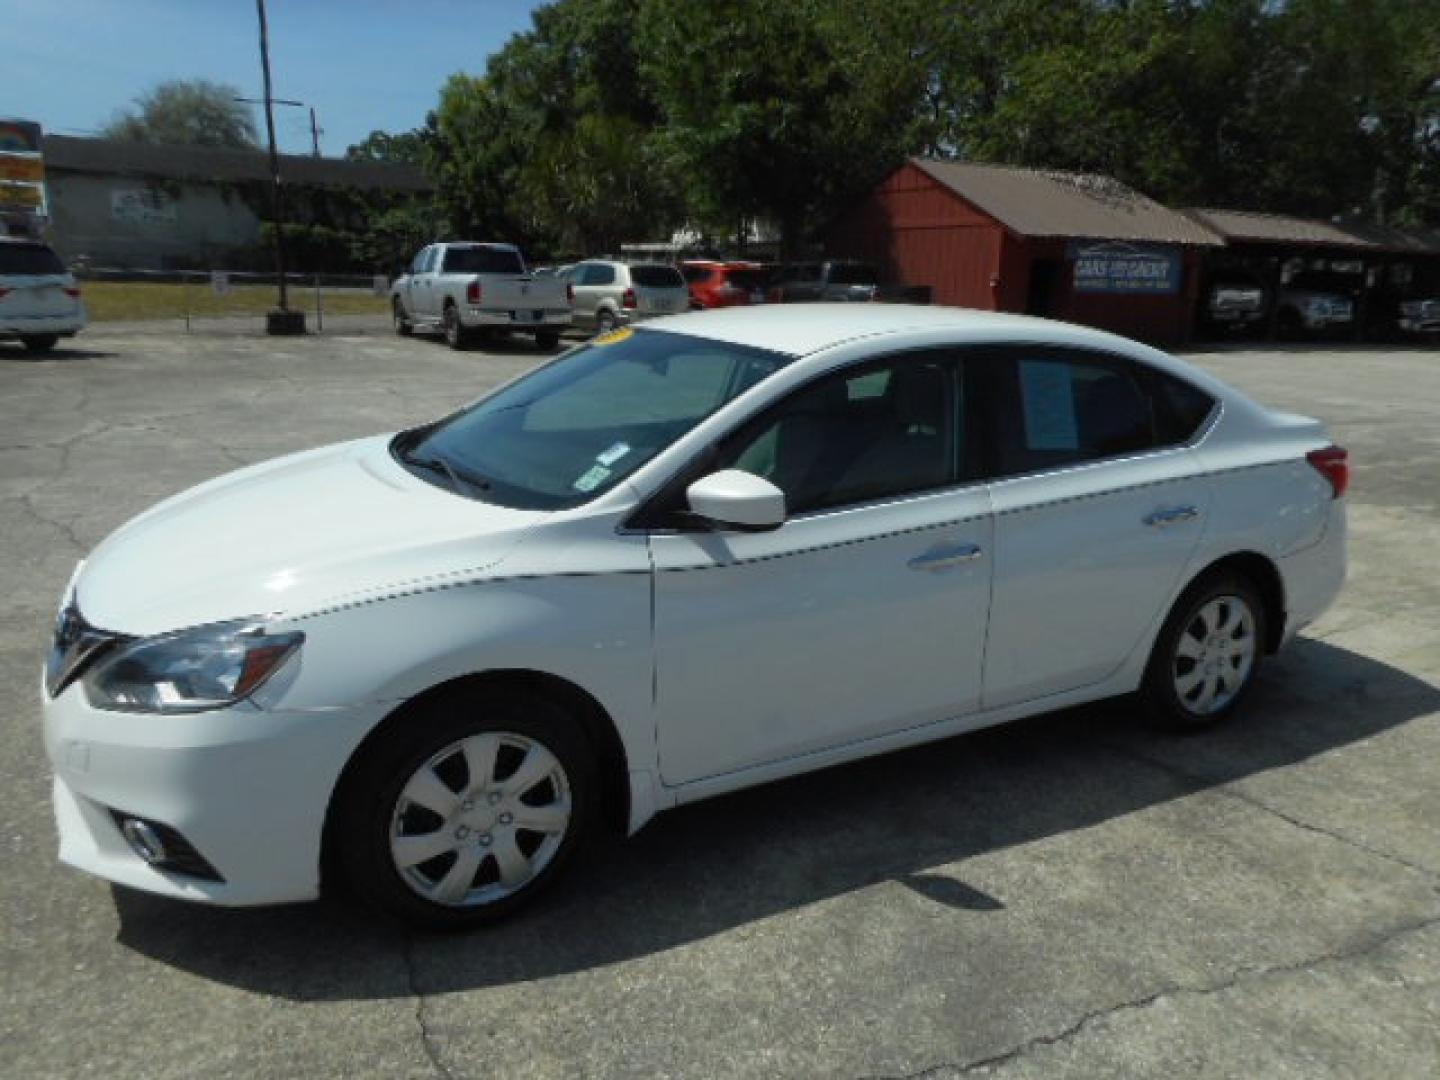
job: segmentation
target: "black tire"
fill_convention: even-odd
[[[553,351],[559,346],[560,334],[558,330],[544,330],[536,332],[535,337],[537,348],[544,351]]]
[[[1142,683],[1139,698],[1147,720],[1156,727],[1174,731],[1198,731],[1219,724],[1232,715],[1250,691],[1264,655],[1268,629],[1268,614],[1262,597],[1247,577],[1222,570],[1197,579],[1179,598],[1158,634]],[[1229,635],[1223,629],[1232,612],[1240,619],[1240,629]],[[1217,613],[1217,625],[1208,631],[1204,618],[1207,609]],[[1198,676],[1199,686],[1182,693],[1181,686]],[[1208,684],[1216,686],[1213,698],[1204,703]],[[1248,652],[1248,662],[1242,664],[1238,657]],[[1235,682],[1226,687],[1226,672]],[[1199,652],[1198,658],[1186,654]]]
[[[451,350],[462,351],[468,348],[471,340],[471,335],[461,322],[458,311],[453,304],[447,304],[443,311],[442,320],[443,333],[446,343]]]
[[[608,309],[601,309],[596,315],[596,335],[601,336],[612,332],[619,326],[615,313]]]
[[[400,336],[411,336],[414,327],[405,314],[403,306],[399,299],[395,298],[392,303],[393,321],[395,333]]]
[[[492,694],[461,692],[444,695],[397,718],[379,738],[367,744],[341,784],[332,834],[338,863],[353,891],[368,905],[411,924],[436,930],[461,930],[494,922],[528,904],[555,879],[596,820],[597,783],[593,752],[580,726],[566,710],[546,697],[523,691],[498,691]],[[474,828],[477,869],[471,873],[464,906],[451,906],[421,895],[428,876],[443,878],[460,858],[452,851],[408,869],[419,886],[403,876],[391,851],[392,828],[402,840],[410,836],[407,816],[416,813],[416,805],[401,794],[419,771],[462,739],[489,734],[504,746],[494,759],[495,785],[518,773],[504,757],[525,753],[505,741],[543,746],[560,765],[569,796],[569,816],[564,835],[547,855],[541,840],[526,860],[543,853],[546,859],[530,879],[504,896],[470,895],[507,888],[499,878],[500,819],[483,827],[497,830],[494,849],[489,834]],[[441,781],[459,798],[476,783],[467,766],[456,790],[454,770],[445,773]],[[450,834],[451,825],[463,819],[444,820],[420,806],[419,812],[445,823],[424,835]],[[509,828],[523,852],[523,837],[538,836],[518,825]],[[488,809],[475,788],[468,793],[482,814]],[[448,768],[453,758],[446,758],[440,766]]]
[[[42,353],[51,351],[59,340],[59,335],[28,335],[21,338],[22,343],[26,350],[32,353]]]

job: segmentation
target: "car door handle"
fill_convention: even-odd
[[[1147,515],[1143,520],[1144,524],[1153,527],[1164,527],[1191,520],[1199,516],[1199,509],[1193,506],[1181,506],[1157,510]]]
[[[980,558],[983,549],[973,544],[963,544],[956,546],[950,546],[935,548],[909,560],[906,565],[912,570],[935,571],[947,569]]]

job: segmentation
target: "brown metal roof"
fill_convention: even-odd
[[[1220,246],[1224,241],[1200,222],[1167,208],[1113,178],[1096,175],[928,159],[911,159],[924,172],[1022,237],[1090,238],[1210,246]]]
[[[1186,211],[1191,217],[1207,226],[1231,242],[1252,242],[1329,246],[1368,249],[1376,247],[1373,242],[1325,220],[1299,218],[1276,214],[1247,211],[1195,208]]]
[[[186,145],[165,145],[46,135],[42,143],[47,170],[197,181],[234,181],[269,180],[269,159],[265,152]],[[323,187],[351,187],[370,190],[427,191],[434,188],[422,170],[412,166],[295,155],[280,155],[280,173],[287,184]]]
[[[1365,223],[1338,224],[1318,219],[1307,219],[1260,212],[1210,209],[1190,209],[1185,212],[1233,243],[1262,243],[1341,248],[1373,252],[1427,254],[1440,253],[1440,232],[1433,230],[1407,230]]]

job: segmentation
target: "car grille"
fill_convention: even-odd
[[[59,694],[82,674],[94,659],[117,643],[128,639],[124,636],[94,627],[85,620],[75,602],[71,599],[61,611],[57,620],[53,641],[45,665],[46,690],[52,698]]]

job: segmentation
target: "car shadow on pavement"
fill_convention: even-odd
[[[17,343],[0,342],[0,361],[15,361],[34,364],[60,362],[76,360],[102,359],[114,357],[116,353],[84,347],[68,346],[61,344],[46,352],[32,352]]]
[[[955,918],[981,918],[1006,906],[1006,896],[990,896],[964,882],[964,859],[1089,826],[1344,747],[1440,709],[1440,689],[1412,675],[1341,647],[1303,638],[1263,670],[1250,701],[1234,722],[1214,731],[1181,738],[1140,729],[1127,703],[1109,702],[1052,714],[745,791],[666,813],[630,841],[601,839],[531,909],[498,926],[463,935],[418,935],[339,902],[250,910],[209,909],[115,887],[121,944],[160,962],[218,982],[296,1000],[364,999],[505,985],[600,967],[654,954],[877,883],[892,882],[915,891]]]

